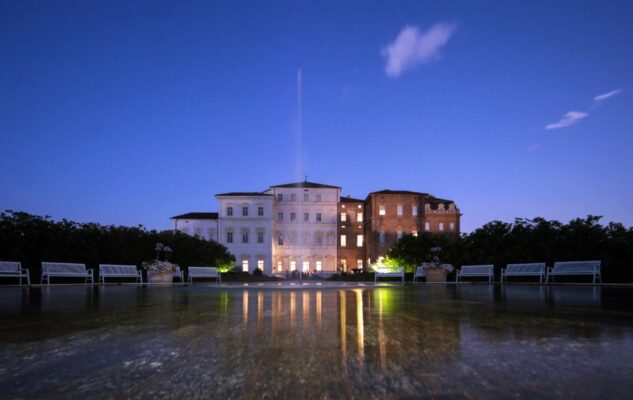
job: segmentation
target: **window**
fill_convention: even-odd
[[[358,259],[357,262],[357,268],[359,269],[363,269],[363,261],[362,259]]]
[[[316,201],[318,202],[322,201],[322,199],[321,194],[317,194],[316,197]]]
[[[385,238],[385,233],[384,231],[380,231],[379,234],[379,243],[381,244],[385,244],[385,242],[386,236]]]
[[[264,243],[264,230],[258,230],[257,233],[257,242],[260,243]]]
[[[304,218],[302,219],[306,222],[310,221],[309,220],[309,213],[304,213]]]
[[[412,205],[412,214],[413,216],[417,216],[418,214],[418,206],[416,205]]]
[[[283,214],[284,213],[280,212],[278,214],[278,220],[279,222],[283,221]]]
[[[346,247],[346,235],[341,235],[340,237],[341,247]]]
[[[357,247],[362,247],[363,245],[363,235],[357,235]]]
[[[249,261],[248,259],[244,259],[243,261],[242,259],[242,268],[243,272],[248,272],[249,270]]]
[[[291,201],[296,201],[296,194],[292,193],[291,196]]]
[[[233,243],[233,232],[231,231],[227,231],[226,234],[226,242],[229,243]]]
[[[279,202],[283,201],[283,194],[279,193],[281,194],[277,194],[277,199]]]
[[[426,232],[430,231],[430,224],[429,222],[425,222],[425,231],[428,231]]]
[[[444,231],[444,223],[439,223],[439,231]]]
[[[340,262],[341,269],[344,271],[347,271],[347,260],[345,259],[341,259]]]
[[[264,207],[262,206],[258,206],[258,216],[264,216]]]
[[[278,261],[277,264],[277,269],[280,273],[283,269],[283,265],[282,261]]]
[[[417,230],[413,230],[415,231],[412,231],[412,235],[415,237],[419,236],[418,235],[418,231]]]
[[[242,243],[248,243],[249,241],[249,231],[247,229],[243,229],[245,230],[242,230]]]
[[[454,223],[450,223],[449,228],[450,231],[455,231],[455,225]]]
[[[248,208],[249,207],[246,206],[242,207],[242,216],[248,216]]]
[[[296,214],[295,212],[291,212],[290,216],[290,220],[293,221],[297,220],[296,219]]]
[[[385,205],[379,205],[379,215],[383,216],[387,214],[386,213]]]
[[[309,195],[308,193],[304,193],[303,199],[305,202],[309,201]]]
[[[309,271],[309,261],[303,261],[302,266],[302,271],[305,273]]]
[[[316,222],[321,222],[322,220],[322,214],[320,213],[316,213]]]
[[[402,216],[403,214],[403,206],[401,205],[397,205],[397,216]]]
[[[292,260],[294,261],[290,261],[290,271],[295,271],[296,269],[296,261]]]
[[[362,212],[358,212],[356,216],[356,218],[357,222],[363,222],[363,214]]]
[[[347,220],[347,213],[345,212],[341,212],[341,222],[346,222]]]
[[[260,259],[257,262],[257,268],[261,270],[262,272],[264,269],[264,260]]]
[[[401,231],[397,231],[397,238],[398,240],[402,238],[403,234],[403,232]]]
[[[316,240],[316,244],[320,246],[323,245],[323,237],[322,232],[317,232],[315,235]]]
[[[281,234],[278,234],[277,238],[278,244],[279,246],[283,246],[284,244],[284,239],[283,234],[279,233]]]
[[[321,271],[322,265],[322,261],[318,260],[315,263],[315,267],[316,271]]]
[[[227,206],[226,212],[227,216],[233,216],[233,207],[229,206],[228,208]]]

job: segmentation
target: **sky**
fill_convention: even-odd
[[[340,186],[344,195],[363,198],[370,192],[385,189],[415,190],[454,200],[462,213],[462,231],[469,232],[492,220],[540,217],[564,221],[590,214],[633,226],[633,1],[406,1],[402,2],[204,1],[52,1],[0,0],[0,208],[79,221],[169,229],[171,216],[192,211],[217,211],[215,194],[232,191],[262,191],[272,185],[304,180]]]

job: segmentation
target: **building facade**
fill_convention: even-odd
[[[337,245],[336,241],[337,223],[337,207],[340,195],[340,187],[306,181],[272,186],[265,192],[275,198],[272,248],[274,269],[275,273],[288,273],[296,270],[304,272],[335,272],[337,264]]]
[[[263,192],[233,192],[215,195],[220,209],[218,213],[193,212],[172,217],[175,230],[207,240],[214,240],[226,246],[235,257],[237,268],[251,272],[258,268],[267,274],[287,274],[295,271],[333,273],[337,271],[348,271],[368,269],[370,265],[386,255],[390,248],[404,235],[423,233],[459,235],[461,214],[454,201],[435,197],[427,193],[398,190],[383,190],[370,193],[364,200],[340,196],[341,187],[311,182],[307,181],[271,186]]]

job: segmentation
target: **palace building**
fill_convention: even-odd
[[[296,271],[326,273],[367,269],[370,264],[385,256],[392,245],[405,235],[423,233],[459,235],[461,214],[454,201],[435,197],[427,193],[399,190],[384,190],[370,193],[364,200],[340,196],[341,187],[311,182],[307,181],[271,186],[263,192],[234,192],[215,195],[218,202],[219,212],[192,212],[171,217],[175,230],[206,240],[214,240],[226,246],[236,259],[236,267],[251,272],[258,268],[267,274],[284,274]]]

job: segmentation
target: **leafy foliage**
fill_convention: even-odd
[[[144,261],[153,260],[156,256],[155,247],[157,243],[163,243],[175,251],[169,260],[181,266],[196,265],[216,265],[223,268],[234,265],[234,258],[223,245],[215,242],[202,240],[179,232],[147,230],[143,227],[105,226],[93,223],[78,223],[66,220],[54,221],[49,217],[34,216],[24,212],[7,211],[0,214],[0,260],[13,260],[22,262],[23,267],[31,269],[34,278],[39,275],[42,261],[72,262],[85,263],[88,268],[97,268],[99,264],[115,264],[140,265]]]

